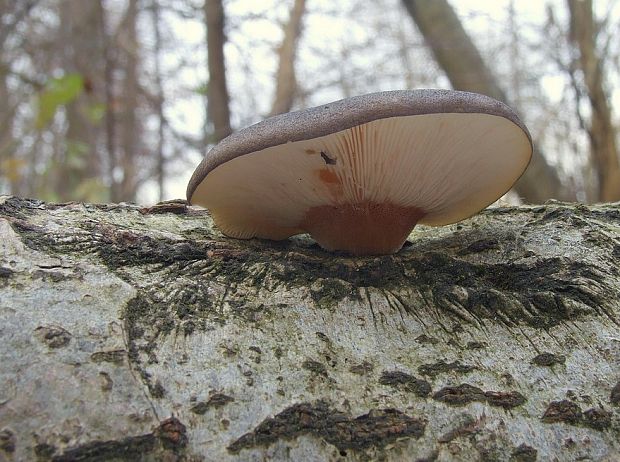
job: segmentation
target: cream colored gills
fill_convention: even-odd
[[[458,221],[473,214],[505,193],[526,167],[531,155],[529,140],[521,128],[505,118],[491,115],[450,113],[411,116],[383,119],[319,138],[280,145],[233,159],[214,169],[198,187],[194,195],[194,202],[210,209],[217,223],[226,234],[240,238],[261,237],[281,239],[303,231],[298,228],[308,210],[316,206],[364,203],[386,203],[406,207],[419,207],[427,213],[421,223],[437,225]]]

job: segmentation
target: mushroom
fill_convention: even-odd
[[[485,95],[457,91],[426,89],[382,92],[353,97],[320,106],[276,116],[236,132],[223,140],[207,154],[190,179],[187,191],[188,202],[209,208],[217,226],[228,236],[244,239],[256,237],[277,240],[307,232],[325,249],[357,255],[391,254],[399,250],[417,223],[434,226],[450,224],[472,216],[505,194],[526,169],[532,154],[531,138],[525,126],[508,106]]]

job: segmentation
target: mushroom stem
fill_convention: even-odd
[[[355,204],[329,205],[313,207],[306,214],[300,226],[306,231],[326,250],[338,250],[357,256],[391,254],[399,251],[415,225],[426,213],[417,207],[405,207],[387,203],[362,202]]]

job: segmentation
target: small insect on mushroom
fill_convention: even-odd
[[[308,233],[325,249],[357,255],[378,255],[398,252],[417,223],[435,226],[453,223],[470,217],[505,194],[528,167],[532,154],[532,141],[527,129],[514,112],[505,104],[483,95],[465,92],[427,89],[383,92],[349,98],[325,105],[273,117],[232,134],[212,149],[196,169],[188,185],[187,196],[189,202],[209,209],[218,227],[228,236],[245,239],[254,237],[278,240],[300,233]]]

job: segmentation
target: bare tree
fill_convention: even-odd
[[[8,72],[10,68],[2,46],[10,30],[9,26],[3,26],[0,36],[0,171],[2,174],[0,177],[0,183],[4,180],[7,182],[11,190],[17,194],[19,193],[17,177],[19,159],[13,156],[14,143],[13,134],[13,120],[15,112],[12,106],[11,96],[7,82]],[[15,6],[0,0],[0,17],[6,17],[13,12]]]
[[[130,201],[135,200],[138,185],[137,170],[137,163],[140,146],[140,125],[137,115],[139,104],[138,97],[139,89],[138,76],[140,51],[137,35],[138,0],[129,0],[127,8],[116,40],[121,51],[120,55],[121,65],[124,72],[120,90],[121,99],[119,119],[120,143],[119,161],[122,171],[122,178],[119,192],[121,200]]]
[[[231,134],[229,98],[226,80],[226,71],[224,49],[226,39],[224,27],[225,23],[225,15],[222,0],[205,0],[204,7],[205,20],[207,29],[207,46],[209,79],[207,93],[207,116],[213,127],[212,141],[216,142]]]
[[[104,71],[103,78],[105,109],[104,121],[105,129],[105,143],[107,154],[107,174],[110,185],[110,200],[116,202],[120,200],[120,195],[119,188],[115,179],[115,174],[118,164],[116,149],[116,126],[117,122],[116,119],[114,98],[115,90],[114,80],[115,62],[115,55],[114,51],[116,47],[110,45],[110,38],[107,32],[107,13],[101,2],[99,2],[100,14],[100,29],[103,40],[102,45],[103,49]]]
[[[591,113],[589,127],[586,127],[589,136],[591,155],[597,169],[599,185],[599,200],[606,201],[620,201],[620,165],[616,140],[616,131],[612,121],[611,109],[608,102],[608,96],[604,86],[603,62],[597,50],[596,44],[598,29],[593,16],[592,0],[566,0],[570,14],[570,38],[574,45],[577,56],[574,65],[580,69],[583,76],[583,83],[590,103]]]
[[[59,200],[94,200],[101,199],[98,195],[99,174],[101,165],[99,153],[97,149],[99,130],[94,122],[88,115],[92,107],[101,102],[99,91],[102,87],[101,76],[103,75],[102,60],[101,13],[100,0],[85,2],[78,0],[67,0],[60,3],[60,22],[59,26],[60,42],[64,49],[63,63],[65,72],[79,75],[83,83],[83,90],[79,97],[66,106],[66,128],[64,149],[55,153],[56,175],[54,190]]]
[[[295,0],[293,7],[292,7],[289,20],[284,29],[284,36],[280,47],[278,53],[279,64],[276,76],[276,85],[275,96],[270,113],[270,115],[274,115],[290,111],[293,105],[297,87],[295,72],[295,58],[299,39],[302,29],[302,20],[305,9],[306,0]]]
[[[158,0],[153,0],[152,7],[152,18],[154,34],[154,73],[156,98],[155,105],[158,120],[157,137],[157,162],[156,173],[158,188],[159,201],[162,201],[165,195],[164,179],[165,167],[164,145],[165,141],[165,120],[163,107],[165,98],[162,79],[162,74],[160,62],[162,50],[162,46],[160,5]]]
[[[447,0],[403,0],[404,6],[415,22],[437,61],[444,71],[455,89],[482,93],[508,103],[507,96],[486,64],[477,48],[463,27],[458,17]],[[557,172],[539,152],[533,158],[528,170],[515,186],[515,190],[525,201],[533,203],[542,202],[550,198],[573,199],[575,195],[568,192],[563,186]]]

